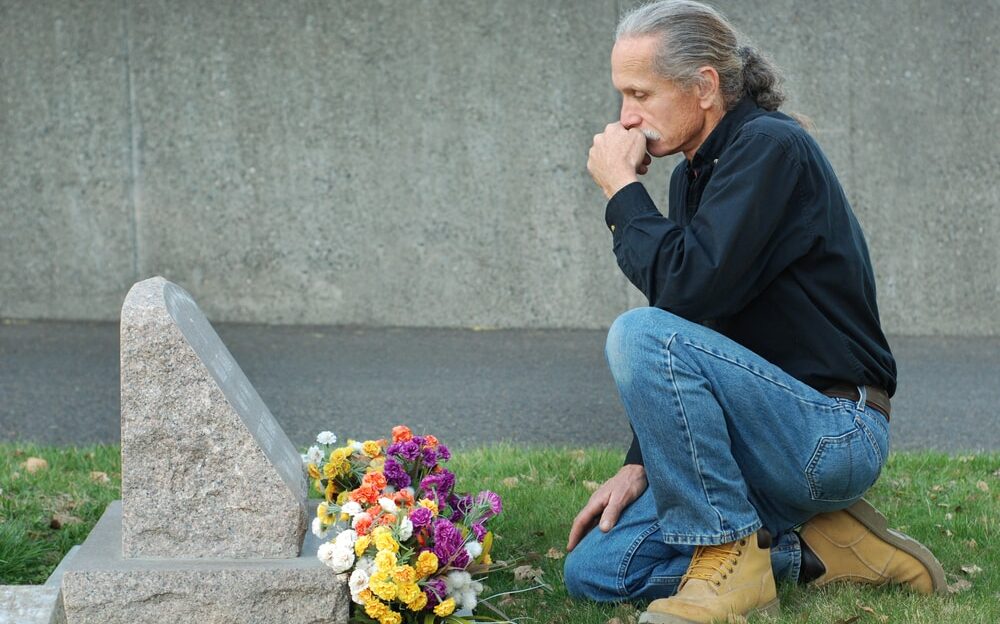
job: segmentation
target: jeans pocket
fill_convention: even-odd
[[[853,500],[861,496],[877,480],[882,464],[880,453],[859,422],[853,430],[838,436],[829,436],[821,438],[805,470],[805,475],[809,486],[811,498],[815,501],[836,502]]]

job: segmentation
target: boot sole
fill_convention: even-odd
[[[923,564],[930,574],[934,593],[947,594],[947,585],[943,568],[931,551],[918,541],[903,533],[889,528],[886,517],[863,498],[844,510],[883,540],[915,558]]]
[[[638,620],[639,624],[705,624],[696,620],[692,620],[669,614],[664,614],[649,612],[643,612]],[[780,609],[779,600],[776,598],[765,605],[750,610],[746,615],[765,614],[777,617],[780,613]],[[722,622],[724,620],[712,620]],[[728,617],[725,621],[729,621]]]

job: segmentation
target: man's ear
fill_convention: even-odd
[[[700,107],[704,110],[708,110],[714,107],[721,99],[720,82],[719,75],[716,69],[710,66],[704,66],[699,69],[700,79],[697,84],[697,92],[699,99]]]

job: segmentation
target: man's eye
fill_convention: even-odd
[[[633,97],[637,100],[643,100],[646,98],[646,94],[642,92],[637,92],[633,94]]]

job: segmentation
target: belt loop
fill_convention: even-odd
[[[862,412],[865,408],[867,399],[867,388],[863,385],[857,386],[859,393],[859,399],[857,405],[857,409]]]

